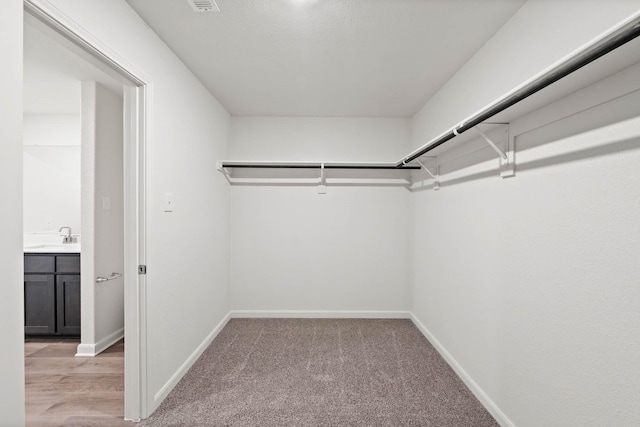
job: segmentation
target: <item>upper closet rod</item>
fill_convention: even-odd
[[[222,162],[220,166],[223,168],[248,168],[271,169],[275,168],[294,169],[320,169],[324,167],[324,169],[356,169],[379,170],[387,170],[406,169],[415,170],[420,169],[420,166],[408,165],[402,165],[399,167],[393,164],[364,164],[316,163],[290,163],[244,162]]]
[[[400,161],[395,166],[399,168],[418,158],[460,134],[480,124],[500,112],[530,96],[615,49],[640,36],[640,16],[636,15],[628,22],[588,47],[565,60],[560,64],[536,77],[489,105],[479,112],[463,121],[452,129],[435,138]]]

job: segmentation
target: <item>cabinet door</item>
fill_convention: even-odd
[[[25,275],[24,285],[25,317],[25,334],[53,334],[56,332],[55,309],[55,275],[32,275]]]
[[[76,274],[74,275],[58,275],[56,279],[57,317],[57,334],[62,335],[67,335],[80,336],[80,275]]]

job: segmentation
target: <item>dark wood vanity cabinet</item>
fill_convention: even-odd
[[[80,337],[80,254],[46,254],[34,253],[24,255],[24,264],[25,336],[57,336]]]

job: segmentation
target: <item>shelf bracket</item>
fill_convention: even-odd
[[[498,125],[500,130],[496,131],[494,139],[489,138],[477,125],[473,129],[480,135],[484,141],[494,149],[499,156],[500,164],[499,170],[501,178],[513,177],[515,174],[514,141],[509,132],[509,124],[505,123],[482,123],[488,125]]]
[[[229,172],[226,168],[222,166],[223,164],[223,162],[222,161],[218,161],[217,164],[217,170],[221,172],[229,183],[230,184],[232,183],[231,176]]]
[[[318,194],[326,194],[326,187],[325,166],[323,161],[320,165],[321,173],[320,177],[319,184]]]
[[[434,190],[439,190],[440,186],[439,177],[439,168],[437,160],[437,157],[427,157],[426,160],[432,165],[429,165],[433,168],[433,172],[419,159],[415,159],[424,171],[425,170],[431,177],[434,180],[433,187]]]
[[[482,130],[481,131],[477,125],[473,129],[477,131],[477,132],[496,152],[502,159],[506,160],[508,158],[507,157],[506,153],[501,150],[497,145],[497,144],[492,141]]]

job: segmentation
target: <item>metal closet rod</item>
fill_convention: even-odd
[[[287,169],[354,169],[381,170],[395,170],[400,169],[415,170],[420,169],[420,166],[408,165],[403,165],[399,167],[393,164],[378,165],[368,164],[348,164],[326,163],[325,162],[324,167],[322,163],[260,163],[256,162],[240,163],[232,163],[222,162],[221,167],[224,168],[242,168],[249,169],[253,168],[260,169],[274,169],[278,168]]]
[[[396,167],[401,168],[406,164],[418,158],[468,130],[484,122],[488,119],[528,97],[619,47],[640,36],[640,16],[636,16],[628,22],[588,47],[572,56],[550,70],[545,72],[499,99],[472,116],[461,122],[452,129],[440,135],[407,156],[397,163]]]

